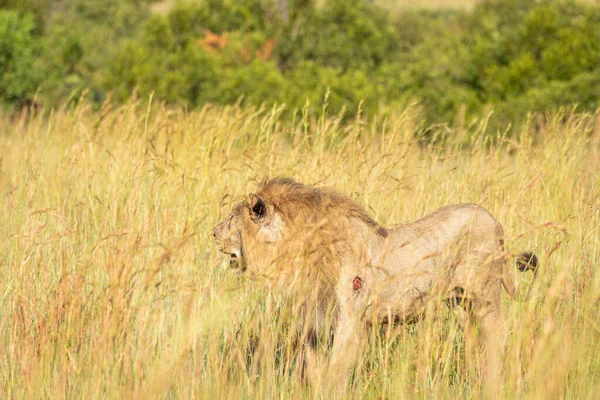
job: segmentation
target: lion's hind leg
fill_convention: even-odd
[[[472,326],[472,306],[471,301],[464,289],[461,287],[455,287],[451,292],[450,296],[447,301],[447,304],[450,308],[462,330],[466,332]]]
[[[479,342],[476,330],[476,319],[473,310],[473,299],[462,287],[456,287],[451,291],[451,295],[447,302],[458,325],[463,333],[465,348],[465,359],[467,368],[472,371],[479,371],[479,365],[478,360]]]
[[[505,328],[501,313],[499,302],[489,302],[476,299],[473,303],[473,321],[476,323],[478,351],[476,351],[477,369],[482,378],[485,394],[489,397],[493,398],[499,396],[498,389],[502,387],[502,369],[501,360],[502,346],[504,339]]]
[[[465,353],[467,364],[480,377],[484,387],[490,389],[501,386],[501,348],[503,340],[504,326],[502,319],[499,298],[490,295],[495,293],[488,293],[487,299],[480,296],[476,296],[467,292],[460,288],[454,288],[448,303],[457,321],[464,333],[465,341]]]

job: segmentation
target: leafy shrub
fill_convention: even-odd
[[[478,114],[486,104],[496,105],[502,116],[511,115],[511,120],[519,120],[529,111],[543,111],[579,100],[580,81],[594,78],[600,63],[600,13],[598,9],[574,3],[555,0],[545,0],[538,2],[523,2],[514,0],[492,1],[482,1],[472,12],[448,18],[446,35],[425,36],[423,42],[415,46],[409,56],[410,74],[406,79],[410,93],[423,101],[429,121],[447,121],[458,115],[460,108],[466,106],[471,115]],[[594,90],[586,89],[587,96],[582,106],[593,109],[598,106],[600,98]],[[506,112],[516,104],[522,104],[523,108]]]
[[[194,105],[207,101],[224,104],[240,100],[253,104],[283,102],[288,104],[288,109],[303,106],[307,100],[318,107],[329,90],[330,94],[328,100],[331,110],[338,112],[345,108],[354,114],[362,101],[365,112],[375,113],[385,91],[374,83],[377,77],[372,71],[392,52],[395,29],[388,23],[381,9],[362,1],[350,0],[326,3],[322,10],[300,1],[287,20],[274,18],[269,23],[264,17],[265,13],[259,2],[238,3],[214,0],[200,3],[179,3],[167,16],[154,16],[146,22],[140,37],[123,43],[121,49],[108,67],[103,86],[122,100],[137,88],[139,94],[145,95],[151,92],[168,101],[181,101]],[[223,45],[213,49],[205,45],[208,36],[223,38]],[[265,54],[268,43],[274,45],[274,53]]]
[[[475,78],[483,90],[493,99],[505,99],[513,95],[518,95],[534,87],[538,87],[554,80],[562,81],[571,79],[579,73],[588,72],[597,66],[600,61],[600,32],[599,13],[573,3],[557,1],[544,1],[524,8],[522,2],[510,1],[494,7],[496,3],[488,2],[480,6],[471,17],[470,22],[477,34],[468,45],[475,49],[471,61],[477,74]],[[478,18],[485,13],[485,18]]]
[[[126,101],[136,89],[138,94],[145,97],[153,93],[160,99],[170,102],[182,102],[194,106],[211,99],[205,94],[212,92],[217,75],[215,62],[204,52],[199,49],[190,46],[165,53],[152,46],[141,46],[134,41],[125,43],[107,70],[103,83],[114,95],[117,100]]]
[[[257,105],[263,104],[282,103],[288,100],[284,95],[287,84],[288,84],[272,62],[255,59],[247,65],[243,67],[226,69],[220,77],[216,91],[212,100],[219,103],[224,104],[236,102],[239,99],[246,103]]]
[[[34,26],[32,30],[34,35],[39,35],[44,33],[45,28],[46,16],[49,12],[51,3],[52,0],[0,0],[0,9],[11,10],[15,11],[21,14],[30,14],[33,19]]]
[[[107,0],[100,2],[93,0],[67,0],[52,7],[61,12],[50,12],[47,17],[45,35],[39,40],[45,50],[42,59],[45,65],[46,77],[42,85],[43,94],[47,103],[52,105],[65,100],[78,99],[81,94],[87,91],[89,99],[97,103],[101,102],[105,96],[102,84],[103,75],[121,44],[136,36],[139,29],[150,16],[146,2],[139,0]]]
[[[335,113],[345,110],[346,119],[355,116],[359,109],[368,116],[418,101],[427,122],[468,123],[493,106],[496,110],[491,125],[517,122],[529,112],[540,112],[576,102],[581,109],[595,109],[599,106],[598,80],[600,60],[600,8],[564,0],[525,2],[518,0],[482,0],[471,10],[437,11],[411,10],[392,16],[375,3],[362,0],[289,0],[285,2],[266,0],[235,1],[231,0],[180,1],[166,14],[151,14],[146,0],[67,0],[60,3],[61,12],[54,12],[58,6],[47,0],[0,0],[0,5],[17,11],[1,13],[0,66],[7,72],[0,79],[0,97],[5,104],[26,104],[38,88],[47,104],[79,96],[86,89],[97,104],[109,93],[122,102],[135,93],[193,107],[208,102],[223,104],[239,101],[251,104],[286,103],[289,115],[308,101],[316,107],[323,107],[326,93],[328,110]],[[20,13],[29,8],[35,11],[34,17]]]
[[[183,40],[200,36],[207,30],[219,33],[227,31],[241,30],[245,32],[256,31],[265,31],[269,25],[266,19],[263,6],[261,0],[247,0],[243,1],[229,0],[205,0],[201,2],[178,2],[168,15],[170,24],[177,35]]]
[[[322,66],[341,68],[345,70],[355,68],[359,69],[377,67],[385,60],[395,56],[398,35],[394,27],[388,19],[383,9],[371,3],[360,0],[338,0],[325,2],[322,8],[306,8],[304,13],[293,23],[282,28],[278,45],[278,54],[280,62],[285,69],[293,68],[302,61],[313,61]]]
[[[569,106],[574,105],[580,110],[596,110],[600,105],[600,67],[595,70],[576,75],[573,79],[565,81],[551,81],[546,85],[528,90],[523,95],[511,98],[506,101],[499,104],[494,117],[497,123],[508,121],[520,121],[526,113],[545,112],[550,110],[557,109],[562,106]]]
[[[32,34],[34,27],[33,19],[30,14],[20,15],[14,11],[8,11],[0,9],[0,72],[0,102],[8,104],[25,104],[31,102],[42,77],[39,70],[36,66],[37,49]]]

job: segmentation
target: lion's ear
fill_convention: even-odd
[[[262,218],[266,215],[267,209],[266,202],[265,204],[264,200],[257,195],[251,195],[249,201],[249,206],[253,219],[257,220]]]

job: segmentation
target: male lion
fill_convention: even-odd
[[[212,230],[219,249],[232,257],[232,266],[247,271],[254,277],[264,277],[271,287],[283,288],[293,294],[306,293],[303,317],[312,330],[328,325],[323,321],[333,320],[334,339],[331,359],[329,364],[330,382],[344,382],[355,363],[368,326],[373,324],[408,323],[417,319],[431,300],[448,300],[467,309],[466,325],[477,322],[482,343],[487,348],[488,364],[495,362],[493,347],[498,345],[498,334],[502,327],[500,300],[501,285],[515,298],[515,289],[511,276],[507,271],[502,226],[487,210],[475,204],[463,204],[443,207],[415,222],[392,229],[386,229],[378,225],[358,203],[348,197],[330,190],[307,186],[287,178],[275,178],[261,183],[256,193],[234,206],[232,213]],[[536,271],[537,259],[533,254],[524,253],[516,259],[519,269]]]

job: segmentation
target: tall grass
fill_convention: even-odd
[[[484,122],[456,131],[435,128],[446,138],[443,146],[420,141],[423,130],[417,113],[409,109],[386,121],[341,123],[335,116],[300,113],[295,123],[281,124],[277,109],[204,108],[190,113],[136,102],[119,107],[108,104],[95,113],[85,106],[54,111],[45,116],[1,115],[0,123],[0,398],[278,398],[319,397],[321,387],[304,384],[297,370],[300,356],[295,345],[294,318],[260,285],[229,273],[223,258],[216,251],[209,231],[238,199],[255,189],[257,180],[267,176],[288,175],[305,182],[332,186],[360,200],[385,227],[414,220],[442,205],[464,202],[482,203],[503,224],[511,251],[532,250],[540,257],[541,270],[530,301],[519,304],[502,295],[509,326],[502,359],[503,381],[490,383],[502,398],[593,398],[600,390],[600,120],[594,116],[563,112],[549,117],[547,123],[526,125],[511,138],[501,134],[492,142],[483,135]],[[415,326],[375,330],[347,395],[358,398],[480,398],[486,389],[470,368],[463,335],[452,315],[443,308]],[[520,276],[521,285],[527,287],[529,276]]]

